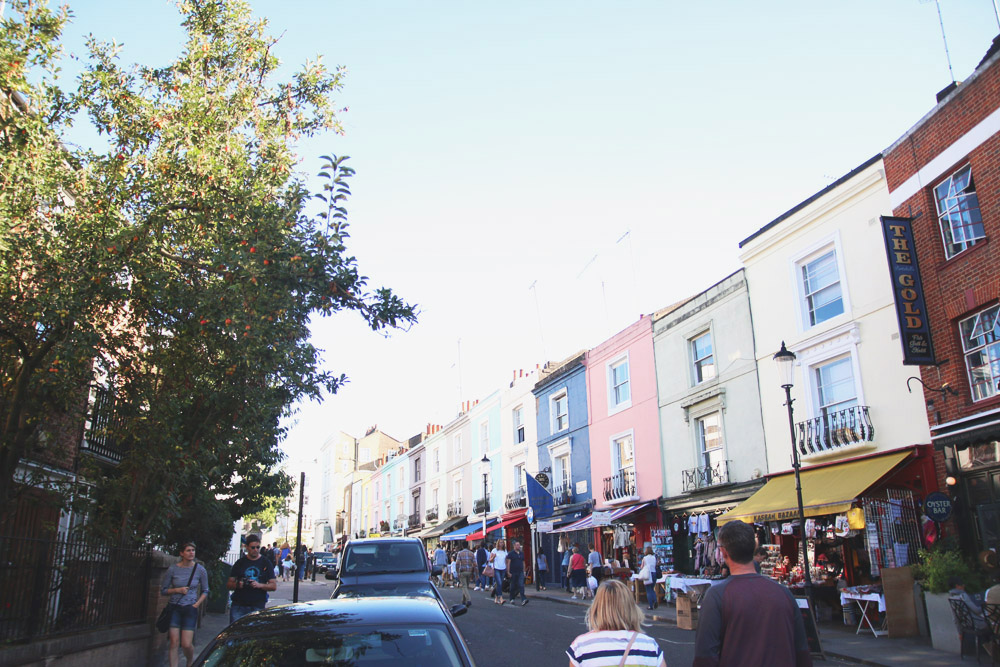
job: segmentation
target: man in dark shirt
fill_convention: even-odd
[[[522,599],[522,607],[528,603],[524,590],[525,570],[524,556],[520,542],[514,540],[513,545],[513,551],[509,552],[507,557],[508,561],[507,565],[510,578],[510,602],[513,603],[519,593]]]
[[[477,584],[474,590],[485,590],[487,587],[486,577],[482,573],[490,556],[485,546],[485,543],[481,543],[476,552],[476,560],[478,571],[478,575]]]
[[[729,666],[764,667],[811,667],[812,661],[807,642],[804,623],[794,598],[788,589],[755,572],[753,561],[755,538],[752,527],[740,521],[730,521],[719,530],[718,545],[732,576],[709,589],[702,602],[696,639],[694,667],[725,667]]]
[[[276,590],[274,566],[267,557],[260,554],[260,537],[251,533],[246,538],[247,555],[241,558],[233,565],[226,587],[232,591],[230,613],[230,624],[243,616],[265,608],[268,597],[267,592]]]

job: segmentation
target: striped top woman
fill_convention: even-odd
[[[626,585],[618,580],[612,579],[601,582],[586,618],[588,632],[577,637],[571,644],[567,651],[570,667],[667,667],[662,650],[654,639],[639,630],[644,617]]]

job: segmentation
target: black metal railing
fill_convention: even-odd
[[[796,424],[797,441],[800,453],[804,456],[831,451],[850,445],[873,441],[875,430],[870,418],[868,406],[859,405],[834,412],[825,413],[821,416],[803,421]]]
[[[416,512],[410,514],[408,518],[408,528],[420,528],[423,524],[422,518],[420,512]]]
[[[462,500],[458,500],[452,502],[448,504],[447,509],[447,514],[449,518],[459,516],[462,514]]]
[[[407,522],[405,518],[403,519],[395,519],[392,524],[392,530],[397,531],[404,530],[407,526]]]
[[[89,428],[85,434],[81,449],[97,455],[115,463],[121,463],[126,447],[126,440],[121,436],[124,432],[124,420],[116,407],[116,402],[114,394],[109,388],[98,388],[95,393],[94,403],[91,408]]]
[[[572,484],[566,482],[566,484],[555,486],[552,493],[555,507],[574,503],[575,496]]]
[[[474,514],[480,514],[490,511],[490,503],[488,498],[486,499],[477,499],[474,504]]]
[[[427,509],[425,513],[425,517],[428,522],[433,521],[437,521],[439,516],[439,512],[437,507]]]
[[[527,500],[526,489],[523,487],[505,495],[505,506],[507,510],[514,510],[519,508],[523,508],[527,506]]]
[[[686,493],[722,484],[729,483],[729,460],[723,460],[712,464],[682,471],[682,490]]]
[[[612,501],[636,496],[635,473],[634,468],[630,467],[625,469],[621,469],[610,477],[604,478],[604,497],[606,501]]]
[[[149,548],[114,547],[106,543],[76,538],[36,539],[0,536],[0,582],[4,603],[0,605],[0,643],[33,640],[83,631],[144,622],[146,618],[152,553]]]

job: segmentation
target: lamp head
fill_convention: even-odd
[[[490,461],[486,455],[485,453],[481,461],[481,463],[485,464],[489,464],[491,462]]]
[[[781,388],[791,388],[794,384],[794,363],[796,358],[795,354],[787,349],[783,340],[780,349],[773,357],[777,365],[780,384]]]

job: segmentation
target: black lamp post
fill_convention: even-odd
[[[797,356],[786,348],[784,341],[782,341],[781,348],[773,357],[778,369],[779,378],[786,395],[786,403],[793,455],[793,464],[796,486],[804,576],[805,594],[812,608],[812,585],[805,530],[805,519],[800,476],[800,467],[799,454],[795,434],[792,402],[790,391],[794,383],[794,363]]]
[[[487,483],[487,471],[484,469],[483,476],[483,524],[482,528],[484,545],[486,541],[487,518],[488,510]],[[490,461],[484,452],[484,455],[481,462],[488,467]]]

